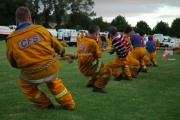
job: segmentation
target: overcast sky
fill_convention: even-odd
[[[104,21],[111,22],[116,16],[120,15],[124,17],[125,17],[126,21],[133,26],[135,26],[137,22],[138,22],[141,20],[145,21],[151,28],[154,28],[157,23],[158,22],[162,21],[168,23],[170,27],[172,23],[175,19],[180,17],[180,0],[94,0],[94,6],[93,11],[97,12],[96,13],[96,17],[98,17],[102,16]]]

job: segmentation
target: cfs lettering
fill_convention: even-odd
[[[41,41],[40,36],[37,34],[34,35],[29,37],[23,40],[20,40],[18,43],[19,48],[22,49],[26,48],[31,45]]]
[[[80,43],[79,46],[80,50],[84,52],[86,52],[86,47],[82,45],[84,44]]]

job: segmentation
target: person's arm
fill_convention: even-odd
[[[6,40],[6,44],[7,50],[6,52],[7,58],[12,67],[19,68],[17,65],[17,63],[14,58],[13,53],[13,46],[11,42],[11,41]]]
[[[102,52],[99,48],[99,45],[95,42],[94,41],[95,53],[94,54],[95,58],[99,58],[102,57]]]
[[[61,55],[62,56],[64,56],[65,52],[65,50],[63,46],[62,44],[61,46],[61,42],[57,40],[58,39],[52,36],[51,37],[51,47],[54,48],[55,52]]]

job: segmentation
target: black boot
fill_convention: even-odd
[[[89,87],[94,87],[94,85],[88,84],[85,86],[87,87],[91,88]]]
[[[44,108],[50,109],[56,107],[52,104],[51,104],[46,107]]]
[[[125,78],[123,74],[121,74],[116,78],[113,80],[119,81],[124,79]]]
[[[138,72],[137,70],[137,74],[142,71],[142,67],[139,67]]]
[[[107,92],[102,89],[94,86],[93,91],[94,92],[105,93]]]

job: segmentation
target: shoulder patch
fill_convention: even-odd
[[[29,46],[33,44],[37,43],[41,41],[39,34],[35,34],[35,35],[29,37],[25,39],[19,41],[18,43],[18,47],[21,49],[27,48]]]

